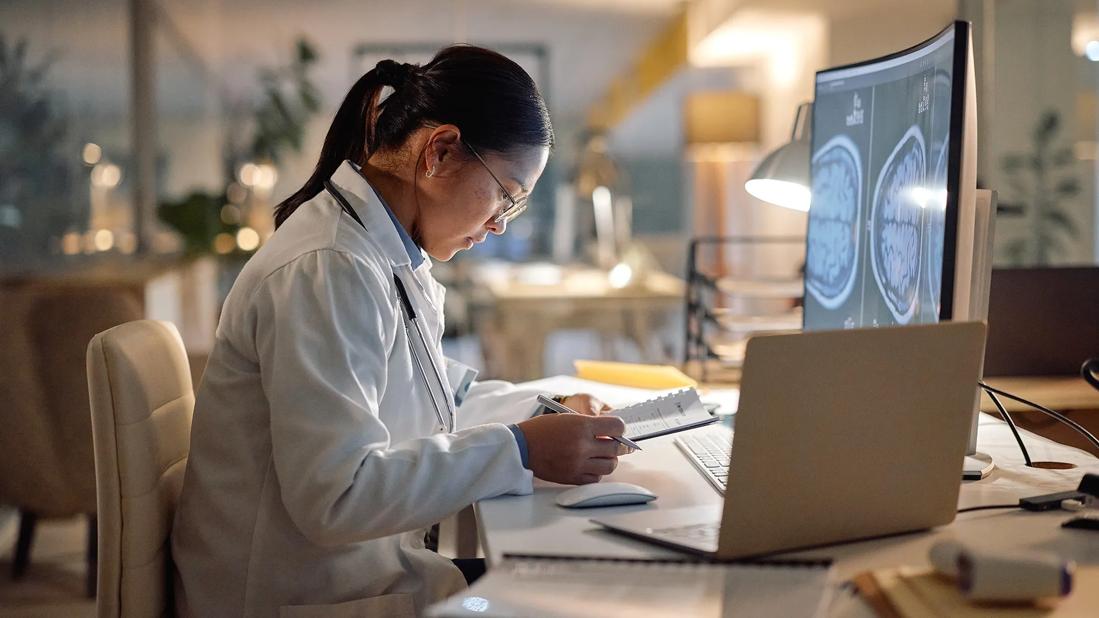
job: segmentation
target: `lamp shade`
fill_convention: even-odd
[[[766,156],[757,167],[750,178],[745,184],[745,189],[756,198],[776,205],[801,211],[809,211],[811,197],[809,173],[810,169],[810,130],[812,103],[803,103],[798,108],[791,140]]]

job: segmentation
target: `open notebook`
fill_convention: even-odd
[[[621,418],[626,424],[626,436],[635,441],[648,439],[710,424],[717,421],[717,417],[711,415],[703,405],[695,388],[687,388],[614,410],[610,414]]]
[[[429,608],[427,615],[435,617],[488,616],[538,616],[543,617],[588,616],[612,617],[621,616],[695,616],[716,618],[730,616],[820,616],[827,610],[832,588],[832,572],[827,562],[782,561],[729,563],[530,556],[508,556],[469,589]]]

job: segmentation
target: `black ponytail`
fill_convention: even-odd
[[[462,45],[445,48],[423,67],[383,59],[353,85],[337,112],[327,135],[316,167],[304,185],[275,208],[276,229],[303,203],[313,198],[344,161],[350,160],[361,165],[376,151],[400,146],[414,130],[427,125],[454,124],[462,130],[463,141],[483,152],[505,153],[521,147],[534,146],[552,147],[554,143],[553,129],[542,97],[532,79],[519,65],[502,55],[479,47]],[[377,100],[386,85],[395,89],[384,101]]]

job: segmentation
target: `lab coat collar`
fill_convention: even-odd
[[[372,187],[350,161],[344,161],[333,175],[331,181],[346,199],[366,226],[368,232],[376,241],[393,266],[403,266],[411,269],[411,261],[406,248],[385,205]],[[424,259],[419,268],[430,269],[430,259],[421,251]]]

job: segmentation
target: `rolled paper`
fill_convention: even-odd
[[[959,573],[958,564],[958,559],[965,548],[959,542],[951,540],[938,541],[933,545],[929,553],[929,558],[932,565],[938,572],[949,577],[957,577]]]
[[[1076,563],[1048,553],[1011,553],[976,551],[971,548],[963,548],[957,558],[959,588],[964,596],[973,601],[1030,601],[1042,598],[1067,596],[1071,591]]]

